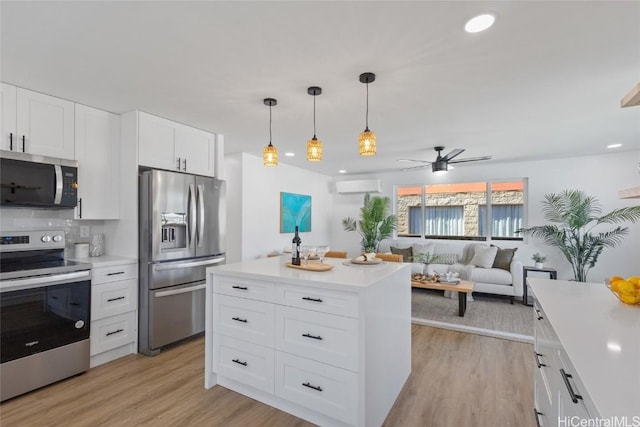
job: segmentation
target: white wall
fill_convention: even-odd
[[[540,203],[548,193],[556,193],[566,189],[582,190],[599,200],[603,208],[603,213],[626,206],[640,205],[640,199],[619,199],[616,194],[620,190],[640,185],[638,166],[640,162],[640,150],[603,155],[501,164],[470,164],[462,165],[442,176],[433,175],[428,169],[410,172],[391,172],[374,175],[382,180],[383,195],[393,198],[395,185],[455,183],[499,179],[528,178],[528,226],[545,224]],[[614,274],[625,276],[640,274],[640,224],[625,224],[629,229],[629,234],[625,237],[622,245],[612,249],[605,249],[596,265],[589,274],[589,281],[598,282]],[[333,194],[333,214],[330,226],[332,249],[347,250],[351,255],[359,253],[359,235],[354,232],[349,233],[342,230],[341,219],[347,216],[358,217],[363,198],[363,194],[349,195]],[[557,268],[560,279],[573,279],[571,267],[560,252],[538,240],[528,239],[523,242],[496,242],[500,247],[519,247],[517,255],[525,265],[534,265],[530,255],[537,251],[547,255],[546,266]],[[335,181],[372,178],[372,174],[356,176],[342,177]]]
[[[265,257],[268,253],[290,247],[293,233],[280,233],[280,192],[285,192],[312,195],[312,232],[299,233],[304,244],[330,244],[330,225],[332,217],[332,197],[329,190],[331,181],[330,177],[280,163],[277,167],[265,167],[261,157],[244,153],[225,156],[225,171],[227,179],[227,263],[243,260]]]

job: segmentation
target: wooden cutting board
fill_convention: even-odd
[[[315,262],[309,262],[308,265],[294,265],[287,261],[286,266],[293,268],[311,271],[327,271],[333,269],[334,267],[332,264]]]

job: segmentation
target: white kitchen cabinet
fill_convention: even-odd
[[[135,260],[131,260],[109,257],[98,257],[96,262],[91,258],[81,261],[91,261],[94,266],[92,273],[91,318],[91,331],[90,366],[94,367],[108,362],[137,351],[137,317],[138,295],[137,264]]]
[[[78,205],[76,209],[76,219],[118,219],[120,204],[119,200],[120,172],[120,119],[119,115],[79,104],[75,104],[75,158],[78,162]]]
[[[70,101],[2,83],[2,149],[38,155],[68,159],[74,159],[74,103]]]
[[[216,138],[215,134],[204,131],[143,112],[139,112],[139,165],[150,167],[208,176],[215,176],[215,158]]]

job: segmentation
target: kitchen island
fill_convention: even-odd
[[[377,265],[355,265],[335,259],[324,261],[335,267],[328,271],[308,271],[286,267],[286,258],[274,257],[207,268],[205,346],[205,389],[220,385],[319,425],[344,426],[381,426],[411,371],[411,293],[409,264],[383,262]]]

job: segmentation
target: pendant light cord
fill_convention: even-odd
[[[269,105],[270,116],[269,125],[269,136],[270,134],[269,143],[270,147],[272,144],[272,107],[273,106]]]
[[[368,100],[369,96],[368,91],[368,83],[367,81],[366,88],[366,130],[368,130]]]
[[[316,139],[316,100],[316,96],[314,92],[313,99],[314,111],[313,115],[314,133],[314,137],[312,138]]]

